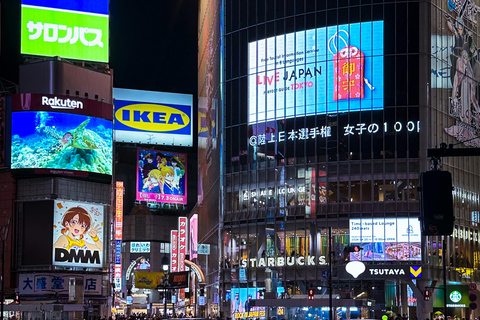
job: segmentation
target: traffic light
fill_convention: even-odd
[[[204,288],[200,288],[200,296],[205,296],[205,292]]]
[[[355,246],[346,246],[344,249],[345,252],[359,252],[364,249],[358,245],[353,245]]]
[[[308,291],[308,300],[313,300],[314,298],[314,289],[312,288],[311,287]]]
[[[424,292],[424,299],[425,301],[429,301],[430,299],[430,290],[426,289]]]
[[[420,210],[422,231],[422,235],[450,235],[453,233],[454,221],[454,215],[452,189],[453,190],[451,173],[447,171],[436,171],[422,172],[419,177]]]
[[[14,299],[15,304],[19,304],[20,302],[20,297],[18,293],[16,293]]]

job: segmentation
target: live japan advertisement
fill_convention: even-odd
[[[250,42],[248,63],[249,75],[249,124],[282,118],[298,117],[319,114],[333,114],[333,113],[383,109],[384,84],[383,55],[384,21],[373,21],[360,23],[348,24],[305,30]]]
[[[54,205],[53,246],[53,251],[52,264],[57,266],[80,267],[94,267],[103,268],[104,243],[103,239],[104,235],[104,207],[100,205],[88,203],[71,201],[55,200]]]
[[[102,275],[72,274],[42,273],[37,273],[33,274],[19,274],[19,295],[32,295],[57,294],[68,294],[69,290],[69,278],[83,278],[84,288],[85,295],[101,295],[101,291]]]

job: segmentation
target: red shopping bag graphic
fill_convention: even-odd
[[[333,56],[334,72],[334,100],[336,101],[344,99],[355,98],[364,99],[364,54],[357,48],[353,46],[346,46]]]

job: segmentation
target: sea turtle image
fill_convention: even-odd
[[[43,128],[43,133],[57,140],[48,150],[52,153],[57,153],[71,146],[72,147],[80,149],[98,149],[104,146],[106,144],[103,140],[99,135],[94,132],[84,127],[89,123],[90,119],[88,119],[83,122],[76,128],[72,131],[67,132],[62,136],[56,131],[48,127]]]

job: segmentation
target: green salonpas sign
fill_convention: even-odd
[[[109,26],[108,15],[86,13],[22,5],[21,32],[21,54],[27,54],[45,56],[59,56],[65,58],[102,62],[108,62],[108,58],[109,50],[108,46],[109,34]]]

